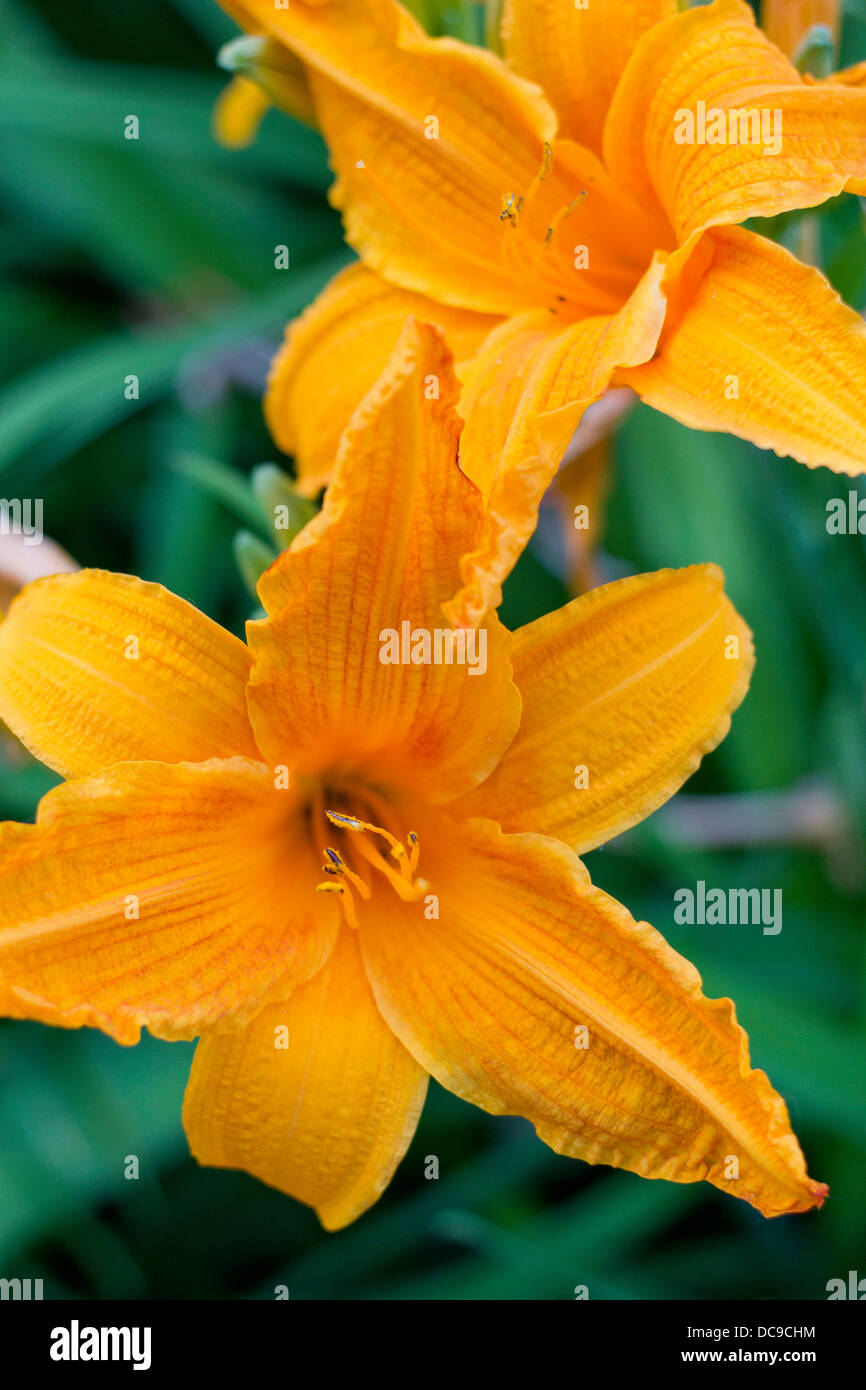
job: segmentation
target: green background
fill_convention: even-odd
[[[824,1298],[827,1280],[866,1268],[866,954],[863,839],[866,826],[866,537],[826,535],[825,502],[863,485],[762,453],[731,438],[691,433],[641,407],[619,433],[600,564],[602,577],[712,559],[723,565],[732,597],[756,633],[758,664],[751,691],[727,739],[688,786],[687,795],[772,793],[765,825],[781,826],[786,807],[838,803],[844,824],[810,843],[722,846],[689,815],[690,839],[665,811],[587,861],[595,878],[699,965],[709,995],[732,994],[752,1040],[752,1055],[786,1098],[813,1176],[832,1185],[823,1212],[770,1222],[707,1186],[674,1186],[570,1161],[547,1151],[524,1120],[488,1117],[434,1086],[413,1145],[381,1203],[346,1232],[325,1236],[311,1212],[243,1174],[199,1169],[188,1157],[179,1112],[192,1046],[152,1041],[124,1050],[100,1034],[0,1023],[0,1276],[44,1278],[46,1298],[272,1298],[279,1283],[295,1298],[569,1299],[580,1283],[596,1298]],[[45,529],[82,564],[133,572],[165,584],[239,632],[251,604],[232,559],[231,541],[249,505],[241,474],[275,455],[260,416],[261,381],[284,325],[349,257],[324,195],[330,178],[319,136],[272,111],[251,150],[227,153],[210,139],[211,106],[224,81],[212,59],[233,28],[210,0],[9,4],[0,3],[0,495],[44,498]],[[710,885],[782,887],[785,927],[775,938],[754,927],[674,926],[673,890],[702,878]],[[846,197],[817,215],[822,265],[851,304],[866,305],[863,207]],[[568,595],[540,537],[508,585],[504,617],[513,626],[563,602]],[[27,820],[53,778],[5,741],[0,754],[0,816]],[[844,61],[866,56],[866,5],[846,16]],[[814,235],[815,213],[766,228],[796,249]],[[142,124],[138,143],[122,139],[123,118],[134,112]],[[133,371],[142,379],[139,402],[124,400],[123,379]],[[291,245],[292,270],[274,271],[274,245]],[[127,1154],[140,1156],[140,1180],[123,1179]],[[440,1180],[424,1180],[424,1158],[439,1156]],[[722,799],[722,821],[736,833],[738,810]],[[453,5],[447,20],[455,33],[467,14]]]

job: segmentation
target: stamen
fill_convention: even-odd
[[[335,825],[356,830],[360,830],[365,828],[364,823],[356,818],[340,813],[326,811],[327,818]]]
[[[526,224],[521,224],[519,236],[505,239],[501,248],[504,266],[524,277],[528,269],[531,275],[544,278],[547,273],[543,265],[544,253],[551,243],[562,220],[577,208],[588,194],[584,189],[577,198],[556,213],[541,240],[535,240],[536,233],[530,231]],[[554,152],[552,146],[545,140],[541,166],[524,195],[515,201],[514,193],[505,195],[500,220],[509,220],[513,229],[518,230],[518,214],[525,200],[532,206],[534,197],[543,182],[551,173],[554,167]]]
[[[363,859],[386,878],[403,901],[416,901],[429,885],[424,881],[413,881],[420,856],[420,842],[417,833],[412,831],[407,834],[407,846],[400,842],[389,830],[345,813],[325,810],[325,816],[336,827],[358,833],[355,847]],[[340,852],[332,847],[326,847],[323,871],[330,876],[348,880],[365,900],[369,900],[372,891],[365,879],[350,869]],[[399,865],[399,873],[389,865],[381,852],[366,838],[367,834],[380,836],[388,844],[390,857]],[[322,884],[321,890],[341,891],[344,884]],[[351,901],[350,896],[342,899],[345,905]]]
[[[522,195],[516,199],[514,193],[510,193],[503,196],[503,208],[499,215],[499,220],[502,221],[508,220],[514,229],[518,227],[519,215],[523,205],[524,199]]]
[[[326,847],[325,853],[331,861],[331,865],[323,864],[323,871],[330,874],[346,878],[357,890],[365,900],[369,900],[371,894],[369,888],[360,876],[350,869],[343,859],[339,852],[330,847]]]
[[[545,237],[545,245],[549,244],[562,221],[580,206],[587,196],[587,190],[583,190],[580,194],[567,205],[559,210],[555,216],[552,223],[548,228]]]
[[[419,895],[417,890],[403,874],[398,874],[385,861],[373,845],[363,839],[358,842],[357,849],[370,865],[383,873],[400,898],[404,901],[414,901]]]
[[[408,867],[410,877],[414,877],[420,858],[420,841],[418,836],[414,831],[410,831],[407,836],[407,840],[410,847],[410,851]]]
[[[341,813],[336,813],[326,810],[326,817],[335,825],[355,831],[365,831],[383,836],[392,848],[399,846],[400,842],[387,830],[374,824],[362,821],[354,817],[347,816]]]
[[[354,902],[352,896],[341,883],[325,883],[317,885],[316,892],[333,892],[339,896],[347,924],[353,929],[357,929],[358,925]]]

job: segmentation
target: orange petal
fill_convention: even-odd
[[[197,1047],[184,1103],[184,1122],[193,1155],[205,1165],[244,1169],[274,1187],[314,1207],[326,1229],[334,1230],[351,1223],[380,1198],[413,1137],[424,1102],[428,1077],[384,1023],[365,977],[354,932],[343,930],[327,963],[315,977],[283,1002],[268,1006],[242,1031],[204,1037]]]
[[[142,1025],[162,1038],[188,1038],[224,1020],[244,1022],[276,987],[283,995],[294,981],[306,979],[325,959],[334,939],[336,909],[315,894],[320,856],[305,839],[304,823],[285,791],[277,791],[269,769],[241,758],[197,764],[128,763],[54,789],[41,801],[36,826],[7,823],[0,827],[0,1012],[68,1027],[97,1026],[124,1044],[137,1042]]]
[[[673,794],[728,732],[731,713],[745,696],[753,663],[751,634],[723,593],[723,575],[714,564],[627,578],[598,588],[515,633],[513,672],[524,703],[519,734],[489,779],[452,809],[454,814],[487,816],[498,820],[507,831],[532,830],[557,837],[582,854],[644,819]]]
[[[764,30],[773,43],[785,53],[794,57],[802,41],[814,25],[822,25],[829,29],[834,39],[838,37],[840,23],[840,9],[839,0],[762,0],[761,11],[761,23]]]
[[[442,1085],[490,1112],[524,1115],[535,1125],[540,1137],[560,1153],[678,1182],[705,1180],[748,1201],[769,1217],[821,1205],[827,1188],[810,1180],[784,1104],[763,1072],[750,1070],[747,1041],[729,1000],[706,1000],[697,972],[653,930],[591,884],[579,860],[561,843],[536,835],[505,836],[491,822],[475,821],[425,834],[425,871],[439,900],[439,920],[426,920],[424,907],[379,894],[366,908],[359,935],[367,969],[381,1013],[414,1056]]]
[[[447,348],[435,329],[409,321],[384,375],[362,403],[343,439],[335,476],[322,510],[260,580],[259,593],[269,618],[247,626],[254,666],[249,691],[251,715],[261,745],[273,762],[289,762],[302,771],[365,771],[378,781],[417,782],[436,800],[464,791],[488,774],[512,737],[519,717],[519,702],[506,657],[508,637],[494,616],[488,617],[477,648],[466,647],[467,661],[450,664],[406,664],[402,636],[426,631],[433,656],[433,634],[448,629],[441,606],[459,584],[461,556],[473,546],[483,514],[480,496],[456,465],[460,421],[455,412],[458,390]],[[423,637],[415,650],[423,658]]]
[[[594,0],[583,8],[562,0],[505,0],[502,23],[503,48],[508,63],[521,75],[541,85],[559,120],[559,133],[600,153],[603,128],[610,100],[637,41],[652,25],[678,12],[676,0]]]
[[[215,115],[215,137],[222,143],[238,147],[251,143],[266,111],[273,105],[313,129],[317,129],[317,120],[306,70],[302,62],[284,46],[257,35],[238,39],[222,48],[218,60],[223,67],[237,75],[218,103]]]
[[[394,288],[358,263],[340,272],[301,317],[291,324],[271,369],[265,401],[265,415],[273,437],[283,451],[296,457],[300,492],[314,496],[333,476],[340,436],[359,403],[384,370],[408,315],[438,326],[445,335],[459,367],[474,356],[487,334],[499,322],[496,318],[438,304],[418,294]]]
[[[691,427],[729,432],[812,466],[821,465],[852,475],[866,468],[866,328],[859,316],[846,306],[817,269],[803,265],[777,244],[739,228],[719,228],[706,235],[701,250],[707,248],[710,263],[690,295],[668,319],[657,356],[643,366],[619,374],[647,402]]]
[[[261,122],[271,105],[271,101],[258,84],[243,75],[236,75],[224,88],[215,104],[212,123],[213,135],[217,142],[230,149],[245,149],[254,142]]]
[[[854,87],[866,87],[866,61],[862,61],[834,74],[828,81],[832,83],[837,83]]]
[[[586,408],[604,394],[615,370],[622,364],[646,362],[654,353],[665,315],[666,298],[662,288],[666,258],[659,254],[624,307],[614,316],[600,316],[565,325],[541,310],[509,320],[489,336],[471,368],[460,409],[468,419],[460,450],[461,466],[481,490],[488,506],[478,546],[463,561],[463,587],[445,609],[455,624],[470,625],[499,600],[499,588],[534,531],[539,503]]]
[[[393,0],[334,0],[326,5],[293,2],[287,10],[276,10],[271,0],[251,0],[242,7],[227,6],[245,26],[281,41],[306,64],[318,117],[338,177],[331,199],[344,215],[347,238],[369,266],[394,283],[445,302],[484,312],[504,313],[532,302],[528,288],[502,258],[510,227],[499,219],[504,195],[524,193],[540,170],[544,140],[552,138],[556,121],[538,89],[515,76],[493,53],[448,39],[430,39],[412,16]]]
[[[866,192],[866,94],[852,87],[805,82],[780,51],[757,29],[751,9],[743,0],[717,0],[713,4],[687,11],[651,30],[638,45],[612,103],[605,132],[605,160],[612,175],[628,186],[635,197],[659,197],[683,242],[708,227],[817,205],[845,190]],[[708,144],[713,110],[726,113],[725,143]],[[730,140],[731,112],[747,114],[736,122],[737,142]],[[703,137],[699,119],[699,101],[708,115]],[[759,122],[767,122],[757,139],[752,115]]]
[[[101,571],[86,570],[39,580],[24,589],[0,626],[0,716],[35,756],[66,777],[83,776],[116,762],[140,760],[193,761],[236,755],[258,758],[246,711],[245,684],[251,663],[244,644],[190,605],[157,584]]]

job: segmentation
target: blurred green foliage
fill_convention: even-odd
[[[722,848],[679,841],[662,813],[589,861],[595,880],[661,929],[702,971],[709,994],[731,993],[752,1039],[752,1054],[787,1098],[814,1177],[830,1182],[833,1194],[822,1213],[770,1222],[711,1189],[660,1184],[571,1162],[547,1151],[523,1120],[488,1118],[434,1086],[414,1144],[383,1201],[352,1228],[327,1237],[309,1211],[242,1174],[198,1169],[188,1157],[179,1112],[192,1047],[148,1040],[128,1051],[96,1033],[54,1031],[26,1023],[0,1024],[0,1273],[44,1278],[47,1297],[270,1298],[281,1283],[297,1298],[567,1299],[584,1283],[593,1297],[824,1298],[827,1279],[866,1267],[866,952],[863,841],[866,830],[866,542],[825,533],[826,500],[864,486],[767,455],[729,438],[691,433],[641,408],[618,434],[600,577],[710,559],[724,566],[731,595],[756,632],[758,663],[752,689],[726,740],[685,791],[722,795],[776,789],[782,796],[819,785],[840,800],[850,829],[815,843]],[[152,0],[138,5],[4,1],[0,7],[0,263],[0,493],[44,497],[46,530],[84,564],[131,571],[166,584],[239,632],[250,605],[230,547],[237,526],[256,526],[257,505],[241,478],[274,453],[259,412],[264,371],[285,324],[349,257],[324,196],[329,179],[324,146],[314,133],[272,112],[251,150],[228,154],[210,140],[210,110],[223,82],[213,55],[234,30],[211,0]],[[770,228],[794,248],[817,243],[826,271],[851,304],[866,307],[863,207],[849,198]],[[764,937],[758,928],[676,927],[672,892],[701,878],[711,884],[783,887],[784,931]],[[568,598],[541,532],[507,587],[505,619],[519,624]],[[0,815],[27,819],[53,778],[6,744]],[[846,17],[844,61],[866,56],[866,5],[859,0]],[[473,39],[471,7],[455,4],[443,23]],[[274,270],[274,246],[290,245],[291,270]],[[440,1181],[423,1180],[425,1155],[439,1155]],[[140,141],[122,139],[127,114],[140,117]],[[123,1179],[126,1155],[139,1155],[141,1179]],[[140,376],[140,399],[124,399],[127,374]]]

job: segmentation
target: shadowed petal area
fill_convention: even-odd
[[[434,328],[409,322],[382,378],[362,403],[343,439],[335,476],[322,511],[263,576],[258,591],[269,618],[247,625],[254,666],[248,691],[251,716],[260,743],[273,763],[290,762],[303,773],[337,770],[379,783],[407,783],[437,801],[467,790],[490,772],[515,732],[520,698],[510,679],[507,649],[510,639],[493,614],[472,640],[486,645],[466,648],[466,660],[436,661],[433,633],[449,633],[441,605],[459,585],[461,557],[473,546],[482,517],[481,496],[456,465],[460,422],[455,410],[458,389],[447,347]],[[422,638],[413,661],[408,638],[420,631]]]
[[[605,160],[612,175],[628,185],[635,196],[659,197],[682,242],[707,227],[814,206],[845,191],[866,192],[866,93],[850,86],[807,83],[755,24],[753,13],[744,0],[717,0],[711,5],[690,10],[652,29],[639,43],[611,105],[604,137]],[[707,113],[724,112],[724,140],[707,124],[702,138],[697,124],[687,125],[690,114],[697,123],[699,102]],[[736,139],[730,137],[734,112]]]
[[[724,594],[721,570],[709,565],[627,578],[594,590],[514,633],[513,672],[524,703],[518,735],[489,779],[448,811],[494,818],[507,830],[528,830],[553,835],[582,854],[636,824],[665,802],[695,770],[703,756],[720,742],[729,729],[731,712],[745,696],[754,660],[750,632]]]
[[[158,584],[92,569],[38,580],[23,590],[0,625],[0,717],[38,758],[66,777],[84,776],[119,761],[202,761],[212,757],[258,757],[246,710],[245,686],[251,662],[244,644],[199,611]]]
[[[669,315],[657,355],[645,365],[619,373],[618,381],[629,385],[648,403],[692,428],[726,431],[815,467],[820,465],[851,475],[866,469],[866,327],[858,314],[846,306],[821,273],[769,240],[740,228],[719,228],[707,233],[694,258],[706,257],[706,267]]]
[[[637,41],[652,25],[677,13],[676,0],[594,0],[582,7],[564,0],[504,0],[502,23],[503,48],[507,60],[516,72],[540,85],[557,114],[560,133],[600,153],[604,124],[611,97]]]
[[[444,334],[459,366],[473,357],[498,318],[441,305],[418,294],[393,287],[359,263],[339,273],[301,317],[289,326],[285,342],[272,363],[265,400],[266,421],[278,446],[296,459],[300,491],[307,496],[315,495],[333,476],[341,434],[359,403],[384,371],[408,315],[436,325]]]
[[[438,920],[427,921],[421,908],[379,894],[365,909],[359,933],[366,966],[382,1014],[418,1061],[446,1087],[492,1113],[522,1114],[532,1121],[540,1137],[560,1153],[680,1182],[706,1180],[773,1216],[821,1205],[827,1187],[810,1180],[784,1105],[763,1072],[750,1069],[747,1040],[729,1000],[706,1000],[696,969],[667,946],[662,936],[591,885],[580,861],[558,842],[534,835],[506,836],[491,822],[472,821],[428,837],[425,871],[440,904]]]
[[[96,1026],[123,1043],[136,1043],[143,1025],[162,1038],[187,1038],[224,1020],[244,1021],[274,987],[305,978],[325,960],[334,938],[336,917],[332,906],[315,895],[320,856],[305,841],[299,816],[265,767],[239,758],[199,764],[126,763],[51,791],[41,802],[36,826],[7,823],[0,827],[0,1013],[69,1027]]]
[[[268,1006],[244,1029],[199,1041],[184,1102],[184,1123],[193,1155],[203,1164],[242,1169],[315,1208],[325,1228],[335,1230],[352,1222],[381,1196],[414,1135],[426,1094],[428,1078],[380,1016],[364,973],[355,934],[345,928],[325,966],[285,1001]]]
[[[333,0],[321,6],[294,0],[287,9],[276,9],[272,0],[249,0],[246,4],[224,6],[245,28],[271,36],[290,48],[307,66],[316,112],[338,177],[331,198],[343,214],[348,240],[369,266],[395,283],[445,302],[484,312],[502,313],[531,304],[530,290],[501,260],[508,229],[500,220],[504,195],[525,193],[540,169],[544,140],[554,137],[555,116],[537,88],[510,72],[504,62],[486,50],[449,39],[431,39],[416,20],[393,0]]]

